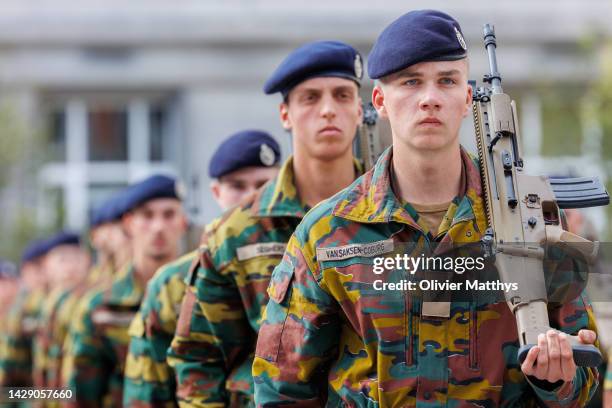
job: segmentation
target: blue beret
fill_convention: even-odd
[[[18,277],[19,276],[17,268],[15,264],[9,261],[4,260],[0,260],[0,279],[13,279]]]
[[[21,264],[31,261],[33,261],[42,256],[46,253],[44,245],[45,241],[41,239],[30,241],[23,251],[21,257]]]
[[[117,210],[122,215],[138,207],[148,201],[160,198],[173,198],[178,200],[182,200],[183,194],[178,182],[175,178],[163,175],[153,175],[137,183],[130,185],[120,196]]]
[[[120,219],[124,212],[122,208],[124,196],[126,193],[127,189],[126,189],[113,195],[107,199],[92,211],[90,219],[90,227],[93,228],[100,225],[116,221]]]
[[[442,12],[433,10],[417,10],[405,14],[387,26],[377,39],[368,57],[368,73],[370,78],[377,79],[396,72],[420,62],[429,61],[447,61],[461,59],[467,57],[467,47],[459,23],[450,16]]]
[[[280,91],[285,97],[293,87],[308,79],[316,77],[338,77],[350,79],[358,83],[362,77],[363,71],[361,55],[350,45],[337,41],[319,41],[308,43],[294,50],[284,59],[264,85],[264,92],[269,95]]]
[[[43,255],[49,252],[55,248],[62,245],[80,245],[80,238],[78,234],[71,232],[65,231],[61,231],[44,240],[41,245],[42,245]]]
[[[258,130],[245,130],[236,133],[227,138],[216,150],[209,164],[209,176],[212,178],[217,178],[245,167],[253,166],[258,167],[269,167],[278,163],[280,158],[280,147],[274,138],[266,132]]]

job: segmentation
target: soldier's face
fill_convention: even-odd
[[[146,202],[124,217],[124,225],[131,239],[134,257],[146,257],[158,261],[177,256],[180,239],[187,229],[187,222],[181,204],[178,200],[170,198],[160,198]]]
[[[405,144],[416,150],[438,150],[458,146],[459,131],[463,118],[469,114],[471,106],[472,90],[467,82],[468,68],[467,59],[455,61],[442,61],[418,63],[382,79],[374,89],[372,99],[374,105],[381,116],[389,119],[393,135],[393,142]]]
[[[280,107],[281,119],[284,128],[292,132],[294,139],[294,150],[296,154],[305,154],[310,157],[322,160],[332,160],[350,152],[357,128],[361,122],[362,114],[361,100],[358,94],[358,86],[352,81],[347,79],[332,77],[321,77],[307,80],[296,86],[289,94],[287,103],[282,103]]]
[[[22,279],[27,288],[32,289],[44,287],[47,283],[47,277],[44,273],[40,261],[29,261],[21,266],[20,273]]]
[[[246,197],[253,193],[268,181],[276,176],[278,172],[278,167],[261,167],[249,166],[224,175],[211,183],[211,190],[215,200],[222,210],[226,210],[236,205]]]
[[[8,309],[15,298],[18,291],[19,280],[16,278],[5,278],[0,280],[0,310],[4,311],[8,310]]]
[[[52,286],[56,287],[61,286],[66,286],[78,282],[84,278],[88,271],[90,263],[90,258],[88,253],[80,247],[75,245],[60,245],[49,252],[44,259],[44,269]]]

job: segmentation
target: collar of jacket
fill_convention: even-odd
[[[293,159],[291,155],[283,164],[276,178],[269,182],[257,192],[252,209],[253,216],[262,217],[286,217],[303,218],[309,208],[301,202],[297,192],[294,178]],[[354,164],[358,174],[362,174],[362,168],[358,161],[354,159]]]
[[[390,175],[390,168],[392,156],[392,147],[389,147],[381,156],[374,167],[360,178],[348,188],[345,195],[337,203],[332,212],[334,216],[362,223],[381,223],[396,222],[409,225],[417,229],[421,229],[416,222],[401,204],[392,190]],[[461,146],[461,156],[466,172],[467,182],[465,195],[459,198],[451,226],[459,222],[476,218],[479,227],[486,228],[486,220],[482,195],[482,188],[478,160],[467,152]]]

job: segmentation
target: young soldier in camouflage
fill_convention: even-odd
[[[129,340],[128,325],[133,319],[143,297],[145,285],[159,267],[178,256],[180,239],[186,229],[187,223],[181,204],[181,195],[175,179],[157,174],[129,187],[123,195],[122,224],[130,240],[132,248],[132,258],[130,263],[117,273],[111,286],[103,290],[90,291],[79,304],[66,341],[62,371],[64,385],[74,390],[76,400],[65,405],[88,407],[105,406],[122,407],[123,371]]]
[[[176,406],[176,384],[173,370],[166,363],[167,351],[175,332],[180,307],[186,288],[185,279],[195,258],[199,255],[196,250],[159,269],[147,285],[147,290],[139,311],[129,327],[129,334],[131,338],[125,368],[124,391],[124,407],[139,407]],[[228,210],[253,193],[278,173],[277,164],[280,158],[280,146],[269,134],[261,131],[245,130],[232,135],[222,143],[213,155],[209,167],[209,175],[213,180],[211,187],[214,199],[223,210]]]
[[[62,231],[46,239],[47,252],[42,263],[50,289],[42,305],[33,344],[34,362],[33,372],[34,386],[38,388],[48,388],[58,372],[56,357],[59,351],[56,347],[57,343],[53,341],[53,334],[59,308],[61,307],[74,289],[85,281],[90,263],[90,255],[85,249],[81,247],[80,238],[77,234]]]
[[[17,295],[7,314],[6,330],[0,339],[0,387],[27,387],[33,385],[32,372],[32,338],[35,331],[38,317],[46,290],[46,279],[40,263],[45,254],[42,244],[42,239],[28,244],[23,253],[20,266],[21,286]]]
[[[292,132],[294,155],[285,162],[276,178],[239,206],[215,220],[203,237],[199,261],[190,277],[190,284],[183,302],[175,337],[169,351],[169,361],[177,373],[177,396],[181,406],[242,406],[251,403],[253,390],[250,370],[262,309],[267,301],[266,289],[273,269],[279,262],[289,237],[308,209],[347,185],[359,175],[352,154],[352,142],[362,117],[358,86],[361,75],[361,56],[351,47],[340,42],[322,41],[308,44],[293,51],[281,64],[264,87],[266,93],[282,92],[284,99],[280,106],[281,123]]]
[[[468,85],[465,43],[458,23],[445,13],[427,10],[407,13],[382,32],[369,57],[369,76],[380,80],[371,96],[378,113],[390,121],[394,143],[368,173],[336,196],[315,208],[306,216],[290,240],[281,264],[274,271],[269,289],[270,299],[261,325],[253,369],[256,406],[351,407],[452,407],[535,406],[583,406],[596,386],[596,370],[574,366],[566,337],[550,333],[542,336],[521,367],[517,360],[518,341],[515,320],[506,303],[448,302],[435,305],[417,299],[404,290],[375,290],[374,280],[397,284],[410,272],[395,267],[381,275],[373,273],[373,259],[384,254],[403,253],[404,242],[418,248],[447,249],[459,243],[478,242],[486,228],[478,163],[459,146],[459,128],[471,105],[471,89]],[[581,297],[551,312],[551,323],[568,334],[594,325],[589,304]],[[595,333],[585,330],[579,331],[584,343],[594,343]]]

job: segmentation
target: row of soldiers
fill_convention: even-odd
[[[409,241],[420,247],[480,241],[486,226],[478,161],[458,144],[459,125],[470,110],[472,92],[467,83],[467,47],[458,22],[442,11],[422,10],[405,14],[382,31],[368,58],[368,74],[377,81],[372,97],[374,107],[392,125],[393,145],[366,174],[353,156],[352,142],[364,115],[358,92],[363,72],[361,55],[350,45],[337,41],[316,41],[293,50],[264,84],[265,94],[281,93],[280,121],[292,135],[293,154],[278,168],[280,150],[272,137],[258,130],[236,133],[220,146],[210,163],[213,195],[225,213],[206,226],[199,248],[179,257],[179,241],[187,226],[177,180],[159,174],[129,187],[102,205],[92,223],[91,241],[99,256],[89,274],[73,270],[88,262],[85,256],[61,260],[73,266],[53,266],[53,252],[77,245],[68,233],[43,242],[43,251],[25,251],[21,275],[54,276],[45,286],[27,285],[14,302],[0,352],[3,385],[69,386],[76,397],[67,406],[301,406],[401,407],[414,406],[584,406],[598,388],[598,370],[574,365],[566,334],[577,334],[583,344],[597,344],[595,320],[585,295],[549,311],[555,331],[543,333],[522,364],[517,360],[518,340],[513,316],[505,303],[450,302],[436,305],[415,299],[405,292],[373,291],[372,257],[392,253]],[[399,270],[381,277],[393,283],[404,277]],[[31,374],[24,358],[29,352],[33,357]],[[27,332],[25,321],[38,318]]]

